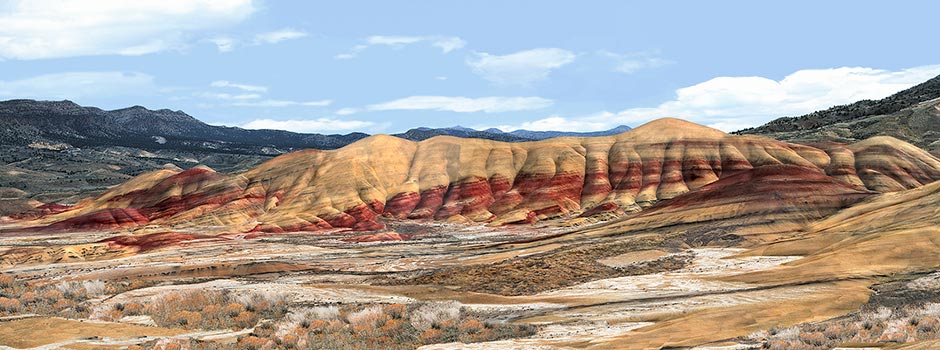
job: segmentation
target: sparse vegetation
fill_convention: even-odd
[[[397,304],[381,305],[303,307],[292,309],[277,320],[262,321],[247,335],[241,336],[235,344],[224,344],[186,340],[167,343],[150,342],[144,348],[162,350],[184,348],[196,350],[237,349],[271,350],[290,349],[413,349],[422,345],[452,342],[468,343],[529,336],[536,332],[533,326],[490,322],[484,320],[482,316],[469,311],[456,302],[424,303],[412,305]],[[205,296],[197,296],[193,299],[201,299]]]
[[[7,316],[31,314],[76,318],[87,317],[89,312],[87,300],[115,291],[118,287],[109,287],[100,281],[65,281],[55,284],[43,283],[34,283],[10,274],[0,274],[0,316]]]
[[[483,264],[457,267],[435,271],[425,275],[406,280],[381,281],[390,284],[428,284],[460,286],[462,290],[507,295],[529,295],[548,290],[560,288],[595,280],[625,276],[647,274],[675,270],[687,266],[692,260],[687,257],[673,257],[662,259],[646,264],[639,264],[624,268],[614,268],[598,263],[599,259],[629,252],[670,245],[662,238],[644,237],[594,245],[568,247],[545,253],[515,258],[490,264]]]
[[[940,339],[940,303],[923,304],[902,306],[893,308],[883,307],[863,311],[853,315],[825,322],[804,324],[785,328],[777,328],[752,334],[749,339],[761,343],[763,349],[779,350],[786,349],[803,350],[830,349],[845,343],[902,343],[926,340]]]
[[[139,281],[133,282],[107,283],[98,280],[62,281],[55,283],[39,281],[29,281],[14,275],[6,274],[0,274],[0,316],[28,315],[55,316],[69,318],[85,318],[89,316],[91,300],[119,293],[129,290],[141,288],[151,285],[147,282]]]
[[[252,294],[247,297],[241,297],[227,291],[207,291],[200,290],[188,292],[176,292],[170,293],[146,305],[138,303],[116,304],[107,317],[112,320],[118,320],[126,316],[132,316],[143,315],[150,316],[157,325],[165,327],[181,327],[187,329],[244,329],[253,327],[262,319],[281,319],[287,312],[287,302],[283,297],[258,294]]]

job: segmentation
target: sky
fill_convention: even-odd
[[[153,109],[181,110],[209,124],[318,133],[396,133],[420,126],[579,131],[605,130],[620,125],[636,126],[661,117],[681,118],[727,131],[760,125],[780,116],[793,116],[859,100],[881,98],[940,75],[940,47],[932,41],[940,2],[916,1],[646,1],[465,1],[135,0],[0,0],[0,99],[71,100],[82,105],[111,109],[140,105]]]

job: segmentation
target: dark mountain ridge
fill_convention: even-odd
[[[915,86],[879,100],[863,100],[850,104],[842,105],[796,117],[784,117],[776,119],[762,126],[741,130],[733,133],[759,135],[787,141],[808,143],[817,142],[852,142],[875,136],[890,136],[898,138],[928,150],[936,154],[940,154],[940,75]]]
[[[630,126],[621,125],[611,129],[607,130],[588,132],[546,131],[536,131],[520,129],[509,132],[505,132],[497,128],[489,128],[485,130],[478,130],[457,125],[458,126],[443,128],[435,128],[421,127],[408,130],[407,132],[392,135],[414,141],[421,141],[435,136],[444,135],[466,138],[480,138],[506,142],[517,142],[541,140],[559,137],[582,137],[609,136],[625,132],[631,130]]]
[[[167,109],[151,110],[138,106],[109,111],[93,107],[82,107],[70,101],[9,100],[0,103],[0,144],[11,145],[25,145],[36,142],[63,143],[78,147],[101,146],[120,146],[140,148],[146,150],[171,149],[192,151],[199,150],[209,150],[223,153],[273,155],[296,149],[312,148],[323,149],[335,149],[369,136],[363,133],[340,135],[303,134],[277,130],[248,130],[235,127],[214,126],[204,123],[181,111],[172,111]]]

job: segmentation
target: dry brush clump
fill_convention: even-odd
[[[318,349],[413,349],[423,345],[440,343],[457,342],[469,343],[530,336],[535,333],[535,327],[486,321],[482,316],[465,310],[458,302],[442,303],[421,303],[413,305],[396,304],[386,305],[364,305],[304,307],[295,308],[279,319],[259,322],[249,335],[241,336],[234,345],[192,340],[178,340],[178,345],[185,349],[196,350],[246,349],[255,350]],[[166,349],[167,344],[151,343],[146,349]]]
[[[783,328],[776,328],[751,334],[748,339],[761,343],[763,349],[779,350],[786,349],[802,350],[830,349],[845,343],[902,343],[936,339],[940,339],[940,303],[928,303],[893,308],[883,307],[863,311],[850,316],[818,323],[809,323]]]
[[[258,294],[253,294],[246,296],[236,295],[229,291],[198,290],[186,292],[171,292],[145,305],[137,302],[115,305],[109,316],[113,321],[123,317],[142,315],[150,316],[157,325],[167,327],[179,327],[187,329],[203,329],[207,330],[224,329],[244,329],[253,327],[262,319],[281,319],[287,312],[287,300],[281,297]]]
[[[33,314],[71,318],[80,318],[87,317],[89,313],[89,300],[123,291],[126,286],[122,285],[109,285],[102,281],[93,280],[79,281],[63,281],[56,283],[45,281],[34,281],[8,274],[0,274],[0,316],[6,316],[28,314]]]
[[[468,311],[456,302],[439,302],[434,303],[420,303],[412,305],[394,304],[381,306],[375,305],[360,307],[347,306],[339,309],[340,313],[338,318],[308,320],[307,327],[296,328],[302,335],[297,342],[297,347],[311,349],[411,349],[422,345],[453,342],[469,343],[530,336],[536,331],[532,326],[490,322],[485,321],[482,316]]]

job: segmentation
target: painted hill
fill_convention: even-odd
[[[774,120],[760,127],[742,130],[735,133],[742,134],[760,135],[786,141],[807,143],[831,141],[847,143],[866,139],[875,136],[892,136],[928,150],[935,154],[940,154],[940,75],[928,81],[880,100],[865,100],[842,106],[837,106],[798,117],[785,117]]]
[[[821,181],[859,193],[913,188],[940,179],[940,160],[895,138],[878,138],[854,145],[827,150],[751,136],[737,136],[681,120],[662,118],[616,136],[585,138],[558,138],[535,142],[513,143],[439,136],[419,143],[379,134],[334,151],[306,150],[280,156],[248,171],[233,175],[220,174],[202,166],[184,171],[165,169],[141,175],[98,197],[81,201],[71,210],[22,224],[52,229],[72,227],[127,230],[145,226],[173,229],[216,227],[225,232],[265,231],[270,232],[319,230],[332,228],[381,229],[383,218],[488,222],[492,224],[526,223],[560,217],[575,217],[597,207],[633,212],[705,187],[722,179],[735,180],[741,172],[759,168],[762,179],[779,170],[793,183]],[[767,168],[784,165],[800,168]]]

